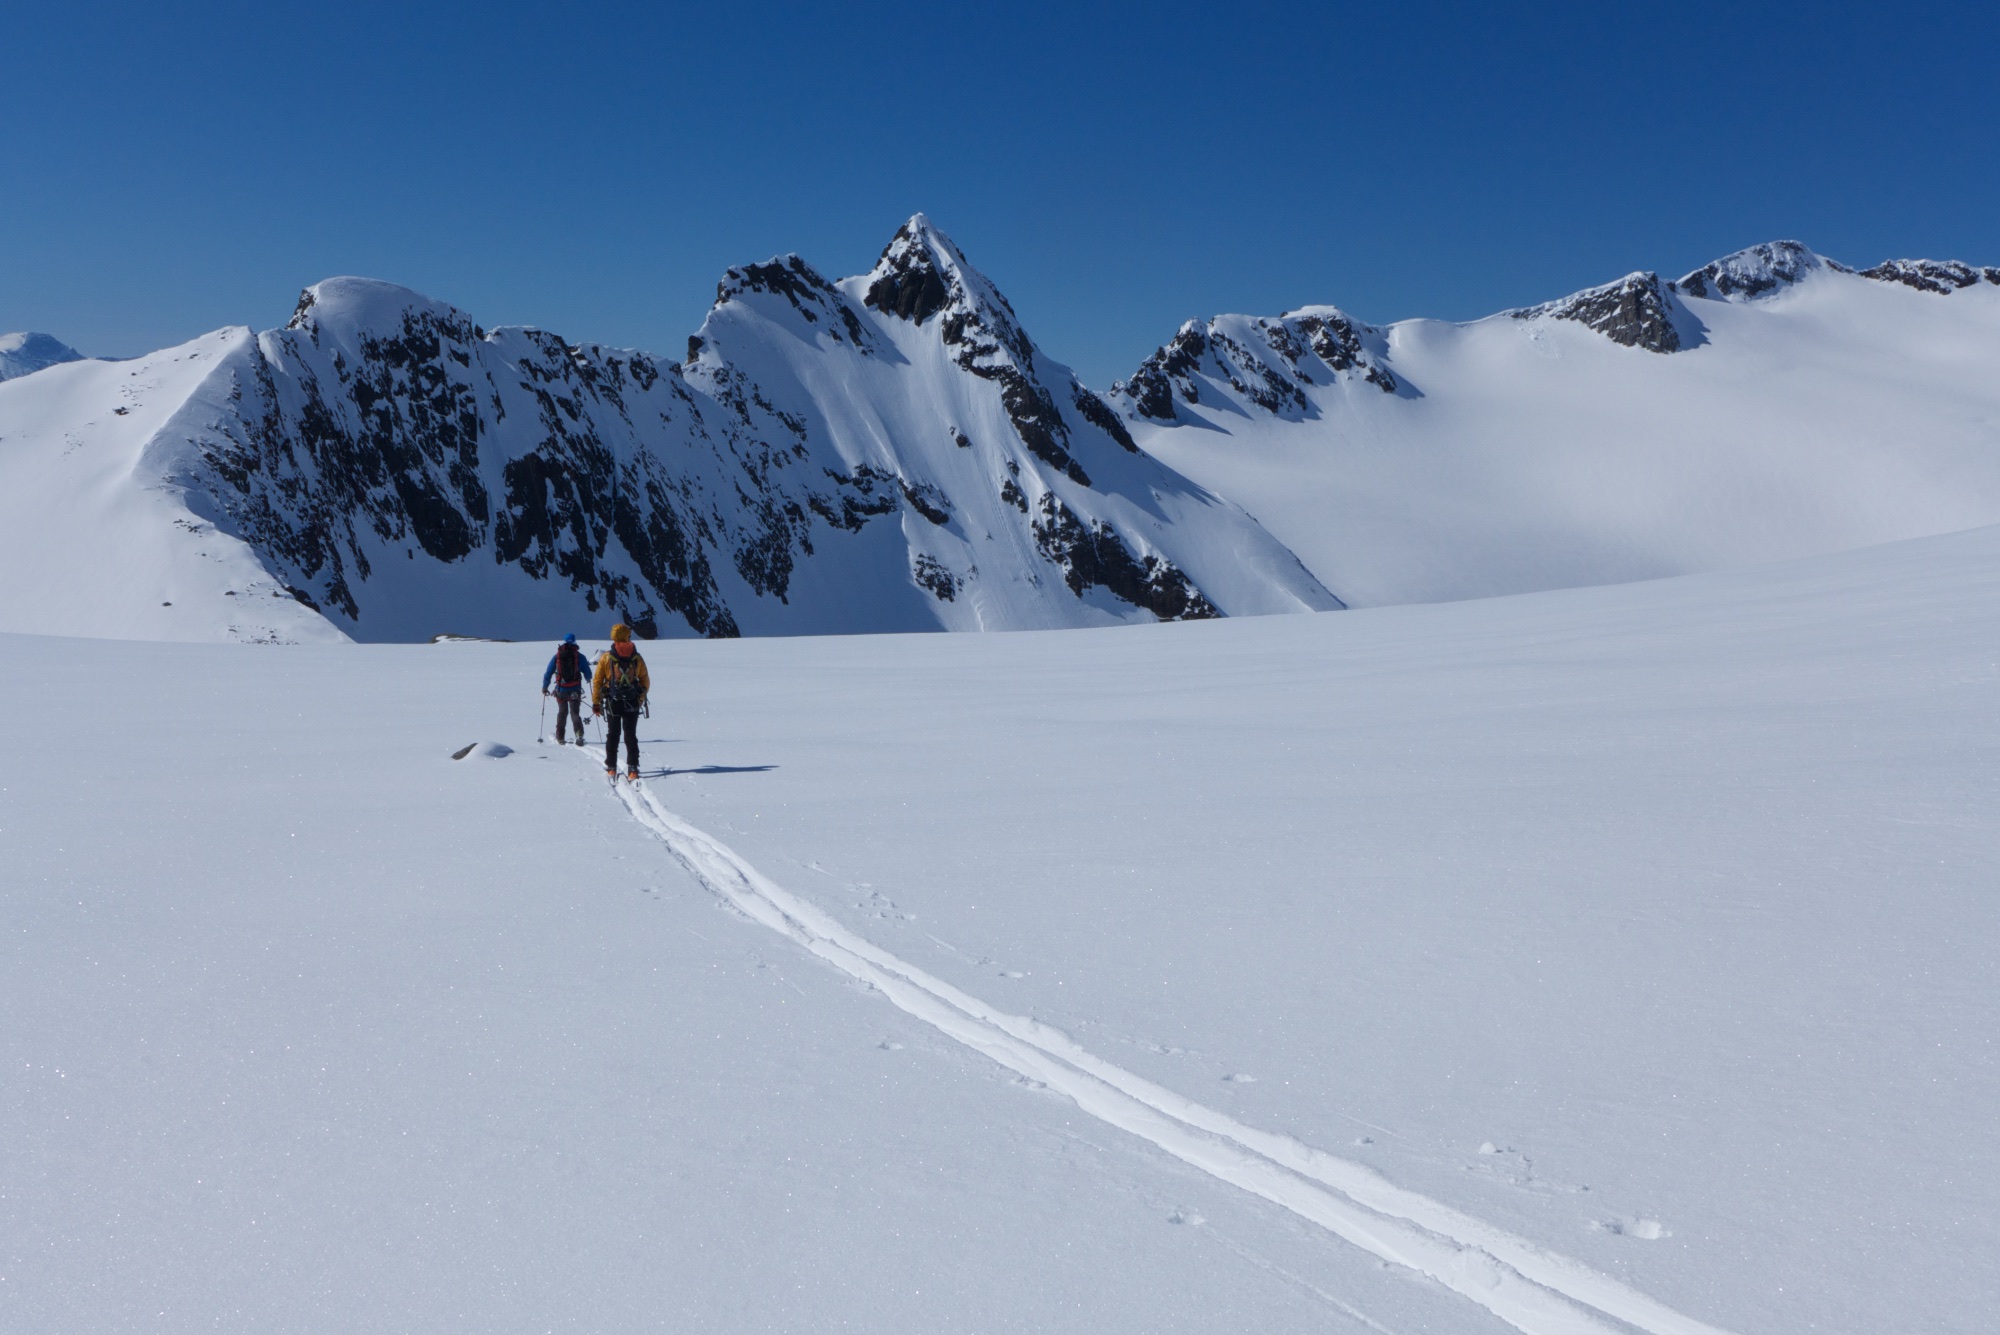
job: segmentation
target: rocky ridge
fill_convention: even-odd
[[[1130,378],[1113,389],[1135,415],[1164,423],[1176,420],[1178,404],[1202,404],[1205,382],[1212,397],[1220,387],[1267,414],[1293,421],[1312,414],[1306,390],[1359,379],[1384,393],[1396,394],[1401,385],[1389,367],[1383,331],[1358,323],[1334,307],[1303,307],[1273,319],[1229,315],[1185,323],[1171,341],[1152,354]]]
[[[1422,388],[1394,368],[1388,329],[1362,324],[1334,307],[1306,307],[1275,318],[1229,315],[1185,322],[1173,337],[1146,358],[1129,379],[1114,386],[1112,398],[1133,421],[1173,425],[1187,421],[1187,408],[1226,404],[1254,416],[1285,421],[1309,420],[1320,415],[1317,390],[1359,379],[1386,393],[1420,398]],[[1975,266],[1956,261],[1894,260],[1860,271],[1821,256],[1797,241],[1763,243],[1721,258],[1671,282],[1648,270],[1549,302],[1500,313],[1517,321],[1559,320],[1579,324],[1620,346],[1662,355],[1683,352],[1706,341],[1699,301],[1747,302],[1768,299],[1821,272],[1851,275],[1944,295],[1984,283],[2000,285],[2000,268]]]

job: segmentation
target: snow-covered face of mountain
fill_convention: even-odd
[[[18,378],[53,365],[81,360],[83,355],[47,334],[34,332],[0,333],[0,380]]]

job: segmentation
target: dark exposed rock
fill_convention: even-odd
[[[940,562],[925,554],[919,554],[914,557],[912,571],[914,581],[941,601],[954,601],[957,594],[963,586],[962,581]]]
[[[1121,600],[1149,610],[1163,621],[1209,619],[1221,614],[1173,563],[1149,554],[1143,562],[1136,559],[1116,532],[1097,519],[1087,524],[1051,494],[1042,495],[1033,529],[1041,553],[1062,570],[1067,586],[1079,597],[1089,588],[1100,585]]]
[[[1200,401],[1194,395],[1192,380],[1207,349],[1207,341],[1203,329],[1194,321],[1186,322],[1170,342],[1150,355],[1124,387],[1139,414],[1158,421],[1172,421],[1176,415],[1174,404],[1176,387],[1181,387],[1182,396],[1192,403]]]
[[[793,254],[762,264],[753,264],[732,268],[718,285],[717,305],[743,292],[769,292],[787,297],[793,306],[810,322],[816,322],[827,300],[837,296],[832,286],[797,255]]]
[[[912,484],[904,480],[900,484],[903,495],[910,506],[934,525],[945,526],[951,521],[950,503],[944,492],[934,484],[926,483]]]
[[[866,465],[858,465],[849,475],[826,470],[826,475],[836,484],[837,490],[833,496],[816,493],[808,499],[808,507],[837,528],[852,532],[859,532],[871,518],[893,513],[896,509],[895,486],[898,480],[893,475]]]
[[[1509,313],[1518,319],[1546,317],[1580,322],[1622,345],[1664,354],[1680,351],[1683,345],[1669,310],[1670,296],[1656,273],[1636,273],[1617,283],[1582,292],[1559,301]]]
[[[1899,283],[1921,291],[1944,295],[1978,284],[1984,276],[1982,271],[1962,262],[1921,260],[1888,260],[1872,268],[1860,271],[1862,276],[1880,281]]]
[[[879,265],[880,271],[871,283],[864,297],[865,304],[886,314],[921,324],[946,306],[952,296],[931,248],[920,243],[918,224],[913,220],[899,230],[884,251]]]
[[[1028,505],[1024,494],[1014,479],[1010,477],[1003,481],[1000,494],[1002,501],[1013,506],[1022,514],[1027,514]]]
[[[1085,386],[1077,384],[1073,386],[1073,402],[1085,419],[1102,430],[1128,452],[1139,453],[1138,447],[1123,422],[1105,402]]]

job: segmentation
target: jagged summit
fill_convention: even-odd
[[[857,281],[866,307],[920,325],[941,314],[946,318],[941,332],[949,345],[966,343],[968,331],[975,328],[995,338],[1023,361],[1034,353],[1009,302],[995,285],[969,263],[961,249],[922,213],[915,214],[898,229],[871,270]]]
[[[48,334],[36,332],[0,333],[0,380],[17,378],[56,364],[84,360],[83,355]]]
[[[1673,285],[1680,293],[1697,298],[1734,301],[1753,300],[1774,294],[1819,271],[1852,272],[1846,266],[1824,259],[1802,243],[1791,240],[1780,240],[1749,247],[1716,260],[1684,276]]]

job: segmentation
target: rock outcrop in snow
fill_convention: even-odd
[[[47,334],[35,332],[0,333],[0,381],[21,377],[50,366],[84,359],[81,353]]]
[[[1655,272],[1639,272],[1614,283],[1583,291],[1555,302],[1509,312],[1516,319],[1554,318],[1576,322],[1596,331],[1617,344],[1663,354],[1678,352],[1686,345],[1676,321],[1678,305],[1672,293]]]
[[[2000,285],[2000,267],[1977,267],[1958,261],[1887,260],[1878,265],[1860,272],[1863,277],[1900,284],[1930,293],[1945,295],[1982,283]]]
[[[1737,301],[1758,299],[1783,290],[1822,269],[1850,272],[1846,267],[1827,261],[1797,241],[1776,241],[1751,247],[1714,261],[1684,276],[1673,285],[1680,293],[1697,298]]]
[[[1179,404],[1230,401],[1291,421],[1310,414],[1307,390],[1358,379],[1385,393],[1396,393],[1400,385],[1388,366],[1381,332],[1358,323],[1333,306],[1305,307],[1272,319],[1228,315],[1184,324],[1173,340],[1148,357],[1131,379],[1113,390],[1138,416],[1165,423],[1176,420]]]

